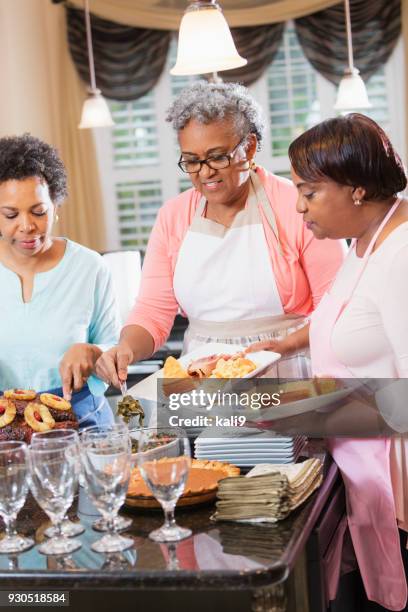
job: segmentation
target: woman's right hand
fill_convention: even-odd
[[[97,361],[95,368],[97,376],[109,384],[113,385],[119,389],[120,387],[120,383],[126,380],[128,367],[134,360],[134,354],[127,342],[121,341],[120,343],[102,354]]]

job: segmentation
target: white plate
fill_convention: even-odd
[[[258,452],[267,452],[271,451],[284,453],[293,448],[298,443],[298,439],[293,441],[294,442],[283,445],[267,444],[258,445],[254,443],[248,443],[244,445],[229,445],[223,444],[195,445],[196,452],[203,452],[216,450],[222,452],[244,452],[251,450]]]
[[[257,457],[252,459],[247,457],[243,458],[236,457],[232,457],[228,462],[233,464],[239,467],[251,467],[255,465],[267,463],[270,464],[280,464],[282,463],[287,464],[294,463],[298,460],[299,453],[294,456],[289,458],[280,458],[266,459]],[[214,456],[213,460],[217,460],[217,456]],[[222,460],[225,461],[225,459]]]
[[[291,447],[283,448],[261,448],[257,447],[239,448],[208,448],[204,447],[195,448],[195,452],[200,455],[207,455],[211,454],[224,455],[255,455],[259,456],[264,455],[279,455],[283,456],[290,455],[297,451],[297,449],[303,447],[305,443],[304,439],[300,439],[294,443]]]
[[[189,367],[190,362],[196,359],[218,353],[223,353],[231,355],[244,349],[241,345],[218,343],[208,343],[179,358],[181,365],[185,368]],[[157,389],[158,379],[163,378],[163,369],[160,369],[133,386],[128,391],[130,395],[139,400],[143,399],[155,402],[163,398],[158,397]],[[257,376],[264,371],[267,367],[280,359],[281,355],[277,353],[268,351],[261,351],[249,354],[248,357],[257,365],[256,369],[243,378],[251,378]],[[202,409],[202,414],[207,414],[206,409]],[[199,408],[194,414],[200,414]],[[191,408],[188,413],[191,415]],[[230,379],[234,381],[240,379]]]
[[[238,352],[243,351],[245,347],[240,345],[219,343],[208,343],[182,356],[178,360],[185,370],[191,362],[200,358],[216,354],[223,354],[232,355]],[[281,358],[281,354],[270,351],[260,351],[248,354],[247,358],[254,362],[257,366],[255,370],[241,378],[252,378],[257,376],[269,366]]]
[[[199,445],[194,445],[197,452],[217,451],[222,452],[245,452],[249,450],[259,452],[267,452],[271,451],[284,453],[291,449],[295,446],[296,442],[283,445],[265,444],[260,445],[247,443],[248,444],[234,445],[217,444]]]
[[[267,422],[271,420],[275,420],[298,415],[315,410],[320,411],[331,408],[338,401],[345,398],[355,390],[351,387],[347,387],[333,392],[288,403],[279,405],[274,407],[257,410],[252,410],[250,414],[248,410],[245,411],[245,416],[252,421],[257,422]]]
[[[244,453],[238,454],[235,453],[227,454],[215,452],[209,453],[196,453],[196,457],[200,459],[219,460],[219,461],[235,463],[236,460],[251,460],[255,459],[259,460],[263,459],[267,464],[269,459],[270,460],[278,461],[280,459],[292,459],[296,456],[300,449],[296,449],[294,452],[283,454],[250,453]]]
[[[197,438],[195,442],[195,449],[219,448],[232,449],[248,448],[248,447],[260,449],[267,448],[272,448],[284,449],[288,447],[292,447],[302,437],[298,436],[291,438],[286,438],[282,441],[277,438],[272,437],[259,439],[255,437],[254,438],[234,439],[229,440],[222,438]]]

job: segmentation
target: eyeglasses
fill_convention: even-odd
[[[230,153],[226,153],[219,155],[211,156],[202,160],[183,160],[181,155],[177,165],[183,172],[191,174],[200,172],[203,164],[206,164],[209,168],[217,170],[229,167],[234,156],[238,148],[243,142],[246,139],[243,137]]]

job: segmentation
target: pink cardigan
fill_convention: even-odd
[[[306,228],[302,216],[296,212],[297,190],[290,181],[267,172],[262,168],[258,167],[257,171],[275,213],[283,256],[278,247],[276,237],[260,206],[259,208],[279,293],[285,313],[293,313],[303,315],[309,315],[330,285],[344,258],[345,250],[344,244],[339,241],[315,239],[311,231]],[[144,262],[140,290],[136,303],[125,325],[137,324],[146,329],[153,336],[155,351],[166,341],[179,307],[173,291],[173,279],[178,253],[185,235],[191,223],[201,196],[196,189],[189,190],[168,201],[160,209],[150,237]]]

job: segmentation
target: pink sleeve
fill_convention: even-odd
[[[176,315],[178,311],[178,304],[175,298],[173,288],[173,275],[171,255],[170,233],[166,221],[166,210],[162,208],[159,212],[150,236],[143,265],[141,284],[137,301],[128,318],[126,325],[138,324],[150,333],[154,341],[154,352],[164,344],[171,330]]]
[[[319,240],[315,238],[312,232],[303,225],[303,247],[300,254],[300,261],[305,274],[308,280],[311,292],[313,304],[313,309],[317,306],[324,293],[329,289],[345,257],[347,250],[347,244],[345,240],[331,240],[329,239]]]

